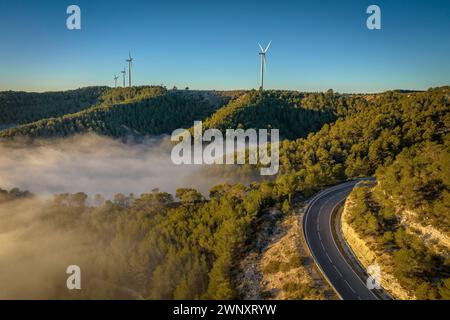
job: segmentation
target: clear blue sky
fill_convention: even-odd
[[[89,85],[113,85],[113,73],[119,74],[130,50],[135,59],[133,76],[135,84],[156,84],[203,89],[246,89],[258,87],[259,71],[258,42],[264,44],[273,39],[268,55],[268,73],[266,84],[268,88],[320,91],[330,88],[342,92],[372,92],[398,88],[411,89],[423,89],[450,83],[450,1],[401,1],[397,0],[369,1],[300,1],[275,0],[267,1],[194,1],[72,0],[6,1],[0,1],[0,90],[18,90],[37,91],[76,88]],[[366,28],[366,8],[371,4],[380,5],[382,12],[382,30],[372,32]],[[82,31],[70,31],[66,29],[66,7],[75,3],[81,7]]]

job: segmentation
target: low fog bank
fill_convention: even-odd
[[[84,265],[95,257],[96,253],[100,252],[97,244],[89,239],[87,232],[83,232],[73,224],[72,228],[58,228],[46,218],[45,202],[37,199],[21,199],[0,204],[0,299],[46,299],[69,298],[70,294],[66,287],[66,280],[68,276],[65,272],[67,267],[73,264]]]
[[[28,190],[36,194],[47,195],[57,193],[66,193],[84,192],[89,195],[100,194],[110,199],[118,193],[138,195],[156,188],[174,194],[176,189],[180,187],[189,187],[197,189],[206,195],[212,186],[226,182],[231,183],[248,183],[257,179],[257,176],[248,172],[248,168],[226,165],[217,166],[201,165],[173,165],[170,156],[172,145],[168,136],[156,138],[147,138],[140,143],[124,143],[119,140],[91,134],[60,139],[46,140],[38,140],[31,142],[17,140],[0,142],[0,188],[7,189],[16,187]]]
[[[119,223],[120,217],[103,208],[90,208],[73,204],[69,206],[40,198],[34,197],[3,201],[0,197],[0,300],[9,299],[141,299],[143,295],[132,288],[137,287],[135,278],[140,274],[135,270],[137,265],[142,267],[150,265],[146,260],[136,263],[136,259],[145,256],[136,249],[140,241],[130,241],[132,237],[126,237],[116,229],[116,224],[126,227],[128,223]],[[69,290],[66,283],[70,275],[66,273],[68,267],[74,265],[79,266],[81,271],[81,290]],[[150,247],[145,252],[150,254],[154,248]],[[146,285],[151,289],[147,280],[142,286]]]
[[[196,188],[205,195],[212,186],[226,182],[237,182],[246,183],[260,178],[256,169],[252,175],[248,166],[173,165],[170,158],[172,147],[169,137],[149,138],[140,143],[125,142],[95,135],[83,135],[64,139],[27,141],[23,140],[0,141],[0,299],[123,299],[160,298],[167,296],[166,282],[161,275],[171,273],[173,260],[165,257],[174,251],[160,239],[171,230],[172,224],[165,225],[167,212],[172,206],[150,201],[151,194],[133,210],[107,203],[95,207],[85,202],[83,195],[71,195],[49,196],[54,194],[83,192],[91,196],[100,194],[111,199],[117,193],[141,195],[155,188],[174,194],[178,187]],[[71,264],[81,267],[82,290],[68,290],[66,286],[67,275],[66,270]],[[2,189],[17,188],[31,191],[35,196],[15,189],[8,192]],[[177,259],[184,259],[180,252]]]

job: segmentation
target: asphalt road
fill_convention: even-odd
[[[378,299],[376,295],[366,287],[366,280],[359,277],[348,263],[338,248],[332,233],[331,218],[333,210],[336,206],[346,198],[358,181],[352,181],[323,190],[312,198],[306,211],[303,220],[303,227],[307,244],[316,262],[324,275],[343,300],[374,300]]]

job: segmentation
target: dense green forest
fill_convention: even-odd
[[[376,175],[380,187],[385,193],[390,195],[396,201],[395,205],[418,213],[418,217],[423,224],[430,224],[445,234],[450,234],[450,136],[447,135],[443,145],[435,142],[428,142],[420,145],[416,145],[401,152],[394,162],[389,166],[378,168]]]
[[[227,128],[269,128],[279,129],[282,138],[293,139],[300,137],[306,137],[308,133],[317,131],[326,123],[330,123],[340,116],[344,116],[358,108],[363,108],[368,102],[360,96],[346,96],[333,93],[331,90],[325,93],[302,93],[291,91],[268,91],[264,92],[254,91],[247,92],[239,91],[222,92],[218,91],[167,90],[163,87],[146,87],[119,88],[106,90],[98,99],[99,103],[76,113],[64,112],[64,107],[61,107],[62,116],[43,119],[17,128],[7,129],[0,133],[0,137],[26,136],[31,137],[47,137],[64,136],[91,131],[100,134],[117,137],[133,134],[146,135],[170,134],[174,129],[193,126],[194,120],[204,120],[204,129],[215,128],[223,130]]]
[[[32,93],[7,91],[0,92],[0,125],[5,124],[24,124],[47,118],[62,116],[66,114],[78,112],[95,104],[101,100],[103,94],[107,91],[107,87],[87,87],[81,89],[57,92]]]
[[[292,141],[284,141],[280,150],[281,173],[278,178],[279,182],[286,186],[286,192],[290,194],[294,192],[305,192],[309,193],[323,186],[332,185],[350,178],[365,177],[373,175],[378,167],[392,163],[400,152],[404,149],[426,141],[442,144],[449,133],[450,123],[450,87],[442,87],[420,93],[406,94],[391,92],[380,94],[368,104],[353,104],[353,111],[348,113],[345,117],[340,117],[334,124],[325,124],[322,129],[315,133],[311,133],[306,139],[299,139]]]
[[[93,132],[114,137],[123,137],[129,135],[154,135],[167,134],[178,128],[190,127],[195,120],[204,118],[210,115],[220,106],[228,101],[229,97],[208,92],[196,91],[169,91],[163,87],[155,86],[120,88],[107,90],[101,98],[102,103],[76,113],[69,114],[59,117],[44,119],[15,128],[7,129],[0,132],[0,137],[25,136],[35,138],[61,137],[79,133]]]
[[[281,137],[291,139],[300,137],[304,137],[310,132],[316,131],[322,127],[324,123],[334,122],[336,109],[335,104],[343,101],[335,101],[334,95],[325,97],[329,99],[315,101],[298,92],[268,91],[264,92],[252,91],[239,97],[217,111],[212,116],[205,120],[203,125],[204,129],[213,128],[224,131],[229,128],[238,128],[279,129]]]
[[[203,129],[214,128],[224,131],[228,128],[239,128],[280,129],[280,138],[289,139],[304,138],[311,132],[317,132],[324,124],[333,122],[339,117],[343,117],[363,109],[370,103],[363,95],[343,95],[329,90],[325,93],[305,93],[294,91],[269,90],[262,92],[254,90],[230,100],[229,104],[219,109],[210,117],[203,122]]]

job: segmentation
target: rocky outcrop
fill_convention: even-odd
[[[450,250],[450,237],[431,225],[423,225],[422,223],[418,222],[417,215],[415,212],[408,210],[403,210],[399,212],[399,215],[401,224],[406,228],[419,235],[428,245],[432,246],[435,251],[441,253],[445,252],[448,254]]]
[[[271,299],[282,300],[301,299],[312,300],[323,299],[331,299],[335,298],[334,294],[329,294],[333,291],[323,281],[311,262],[310,258],[301,245],[302,230],[298,224],[296,216],[288,216],[278,225],[277,230],[271,242],[263,253],[261,260],[261,265],[262,275],[261,288]]]
[[[278,209],[272,209],[258,220],[253,240],[244,251],[241,258],[236,267],[233,277],[238,297],[245,300],[274,299],[336,299],[335,295],[331,288],[323,281],[310,256],[304,249],[302,243],[302,231],[298,223],[298,214],[282,215]]]

